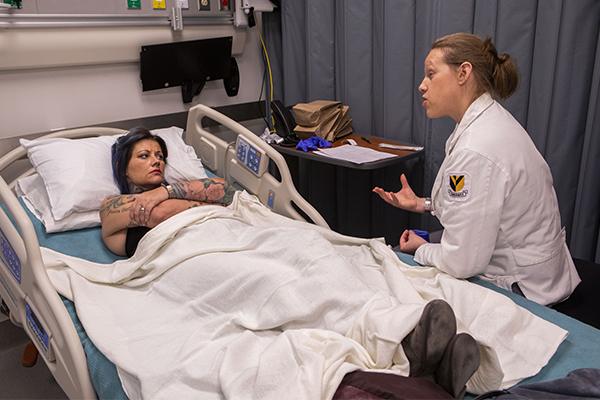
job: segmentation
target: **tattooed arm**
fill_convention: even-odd
[[[149,219],[143,224],[130,218],[133,195],[108,196],[103,202],[100,209],[100,216],[102,224],[102,237],[107,247],[114,253],[118,255],[126,255],[125,246],[127,233],[127,229],[138,226],[145,226],[152,228],[170,217],[190,208],[202,205],[204,203],[185,200],[168,200],[161,203],[154,207]]]
[[[186,182],[179,182],[170,184],[171,188],[170,194],[165,187],[161,187],[141,193],[133,195],[131,202],[130,213],[130,217],[133,221],[137,221],[139,225],[147,225],[147,221],[150,219],[153,208],[168,199],[174,199],[187,200],[205,203],[218,204],[226,206],[232,202],[235,189],[220,178],[208,178]]]
[[[102,203],[100,209],[100,215],[102,226],[102,237],[107,247],[114,253],[120,255],[125,255],[125,245],[127,232],[127,228],[138,226],[129,219],[129,211],[131,207],[131,202],[132,195],[122,195],[120,196],[108,196]]]
[[[108,248],[114,253],[120,255],[125,255],[125,244],[128,227],[144,226],[152,228],[172,216],[192,207],[211,204],[220,204],[225,206],[231,203],[235,190],[220,178],[210,178],[195,181],[171,184],[172,194],[170,200],[167,190],[161,187],[141,193],[112,196],[106,198],[101,205],[100,212],[103,239]],[[142,205],[144,210],[139,209]]]
[[[226,206],[232,202],[235,189],[220,178],[209,178],[186,182],[179,182],[170,185],[173,193],[171,198],[192,200],[218,204]]]

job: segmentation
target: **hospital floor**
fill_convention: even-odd
[[[14,325],[8,320],[0,321],[0,400],[15,399],[69,399],[54,379],[43,360],[39,356],[36,364],[32,367],[27,368],[22,366],[21,362],[23,351],[30,340],[22,329]]]

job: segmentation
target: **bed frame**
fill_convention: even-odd
[[[23,161],[22,174],[12,182],[8,183],[0,177],[0,200],[9,212],[0,209],[0,260],[0,295],[10,309],[10,318],[13,323],[22,327],[33,342],[58,383],[69,398],[95,399],[96,395],[88,371],[84,350],[72,321],[62,301],[48,278],[33,225],[14,192],[16,181],[35,172],[31,165]],[[189,110],[185,137],[186,143],[195,149],[206,169],[218,176],[223,177],[236,188],[242,188],[255,195],[275,212],[299,220],[307,220],[321,226],[329,227],[321,216],[295,189],[289,170],[283,156],[243,126],[207,106],[198,105]],[[39,138],[43,139],[56,137],[71,138],[123,134],[127,131],[113,128],[91,127],[56,132]],[[201,121],[205,118],[211,119],[237,134],[237,142],[229,143],[204,129]],[[27,160],[26,151],[19,146],[0,159],[0,172],[17,161]]]

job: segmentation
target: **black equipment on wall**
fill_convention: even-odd
[[[222,79],[229,81],[225,85],[228,95],[235,96],[239,87],[239,75],[237,64],[231,55],[233,37],[226,37],[148,45],[142,46],[140,54],[140,77],[142,81],[142,90],[147,91],[167,88],[174,86],[181,86],[183,103],[190,103],[194,97],[200,93],[206,81]]]
[[[238,93],[240,81],[239,75],[239,71],[237,63],[235,58],[231,56],[231,61],[230,74],[228,78],[224,78],[223,81],[226,93],[230,97],[236,96]]]

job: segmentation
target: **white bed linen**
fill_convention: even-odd
[[[508,387],[526,377],[536,374],[548,361],[568,332],[524,310],[502,295],[432,269],[404,265],[382,240],[353,238],[275,214],[245,192],[238,192],[230,208],[210,206],[188,210],[158,226],[143,238],[134,257],[105,266],[42,249],[51,280],[59,292],[75,302],[78,314],[91,340],[117,367],[125,390],[130,398],[243,398],[266,399],[297,398],[331,398],[344,375],[353,369],[386,369],[405,376],[409,367],[399,342],[415,327],[426,301],[443,297],[454,307],[460,330],[470,332],[479,342],[483,364],[467,386],[472,393]]]

